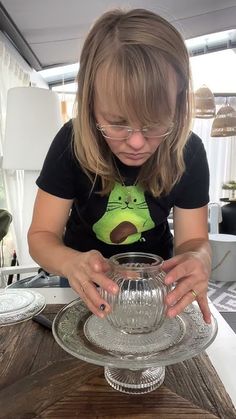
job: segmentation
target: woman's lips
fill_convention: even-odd
[[[146,158],[147,158],[147,154],[132,154],[124,153],[124,157],[132,160],[140,160]]]

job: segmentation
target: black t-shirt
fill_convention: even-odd
[[[172,237],[167,220],[172,207],[176,206],[188,209],[202,207],[208,203],[209,173],[205,150],[201,140],[198,136],[192,133],[185,147],[184,154],[186,169],[180,180],[168,195],[156,199],[150,194],[145,192],[138,186],[133,186],[138,174],[138,168],[127,166],[116,159],[119,171],[125,179],[126,187],[116,183],[109,196],[100,196],[97,192],[102,188],[99,177],[93,189],[91,181],[83,171],[74,154],[72,136],[73,130],[71,120],[60,129],[53,141],[47,155],[40,175],[36,182],[39,188],[55,196],[66,199],[73,199],[73,204],[65,230],[64,243],[68,246],[81,251],[98,250],[106,257],[122,252],[137,251],[154,253],[166,259],[172,256]]]

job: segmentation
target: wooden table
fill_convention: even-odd
[[[1,373],[0,388],[0,418],[7,419],[53,418],[82,418],[118,418],[199,419],[217,418],[230,419],[236,418],[236,412],[229,397],[226,392],[223,385],[205,353],[190,360],[166,367],[165,383],[158,389],[145,395],[132,396],[115,391],[106,382],[103,376],[103,368],[98,366],[86,363],[72,357],[61,349],[55,341],[50,331],[30,320],[26,322],[12,326],[0,328],[0,369]],[[52,319],[61,306],[57,305],[48,305],[43,313]]]

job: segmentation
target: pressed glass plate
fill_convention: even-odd
[[[179,362],[192,357],[204,350],[211,344],[217,333],[217,323],[213,315],[211,325],[205,323],[197,305],[193,304],[187,307],[184,312],[174,319],[166,319],[160,329],[149,334],[131,336],[123,333],[110,326],[108,322],[93,316],[81,299],[77,299],[63,308],[56,316],[53,323],[53,335],[59,345],[70,354],[87,362],[99,365],[119,368],[136,369],[140,369],[140,360],[142,360],[142,368],[167,365]]]
[[[125,358],[147,357],[176,344],[181,341],[185,333],[185,324],[179,316],[166,322],[159,328],[155,331],[149,333],[132,335],[124,333],[113,327],[107,320],[103,320],[93,315],[91,315],[86,321],[84,327],[84,334],[87,339],[96,346],[111,352],[115,355]]]
[[[5,289],[0,295],[0,326],[4,326],[14,324],[20,322],[25,321],[31,318],[35,315],[42,311],[45,306],[45,297],[39,293],[34,291],[26,290],[9,289]]]

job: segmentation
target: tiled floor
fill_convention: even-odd
[[[210,299],[215,305],[219,312],[232,312],[236,311],[236,281],[232,282],[227,282],[221,281],[223,282],[217,282],[209,281],[208,295]]]
[[[236,334],[236,312],[222,312],[220,313],[229,325],[233,330]]]

